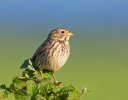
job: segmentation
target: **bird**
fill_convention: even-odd
[[[56,71],[60,69],[66,62],[70,54],[70,46],[69,42],[70,36],[73,36],[74,35],[71,31],[66,28],[57,28],[53,30],[48,34],[48,35],[45,41],[39,46],[35,52],[32,57],[32,61],[34,62],[35,66],[37,66],[39,70],[39,72],[42,78],[44,78],[42,73],[44,69],[55,72]],[[54,81],[58,81],[57,80],[54,74],[52,76],[54,80]]]

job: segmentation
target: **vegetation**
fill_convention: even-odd
[[[12,77],[12,82],[10,86],[9,87],[5,87],[7,86],[3,84],[0,86],[0,99],[5,99],[7,98],[9,94],[13,94],[16,100],[78,100],[83,93],[88,91],[86,87],[82,89],[81,93],[80,93],[76,90],[75,89],[72,85],[66,86],[64,84],[57,82],[60,84],[55,83],[51,81],[51,75],[55,72],[52,72],[45,70],[43,72],[44,79],[42,79],[39,73],[39,71],[34,68],[34,65],[30,59],[26,60],[25,60],[23,64],[22,63],[21,68],[22,68],[26,69],[23,71],[21,76],[16,76]]]

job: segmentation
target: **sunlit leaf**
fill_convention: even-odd
[[[49,100],[60,100],[60,99],[52,95],[50,95],[48,99]]]
[[[80,93],[79,95],[78,91],[74,91],[70,93],[68,97],[68,100],[78,100],[80,97]]]
[[[47,83],[45,81],[43,84],[43,81],[40,85],[40,94],[45,95],[47,94],[47,85],[46,87]]]
[[[28,64],[33,67],[33,64],[30,58],[28,61]]]
[[[16,100],[31,100],[31,95],[26,92],[27,91],[21,90],[19,90],[15,92],[14,95]]]
[[[28,93],[30,93],[32,95],[37,95],[38,93],[38,85],[32,80],[30,80],[27,85],[27,89]]]
[[[53,71],[43,70],[43,76],[46,78],[52,77],[50,76],[53,74],[55,73]]]
[[[16,78],[14,82],[13,80],[13,82],[10,86],[10,88],[14,91],[20,89],[22,89],[25,85],[26,87],[26,83],[24,81],[17,79],[16,81]]]
[[[35,71],[33,70],[25,69],[22,73],[23,76],[27,78],[33,78],[35,75]]]
[[[46,98],[39,94],[36,96],[36,100],[48,100]]]

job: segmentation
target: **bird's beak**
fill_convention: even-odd
[[[72,32],[67,32],[67,36],[71,36],[74,35]]]

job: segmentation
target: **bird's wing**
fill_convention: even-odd
[[[39,54],[45,51],[47,46],[46,47],[47,43],[47,40],[45,40],[38,48],[35,52],[33,56],[32,57],[33,62]]]

